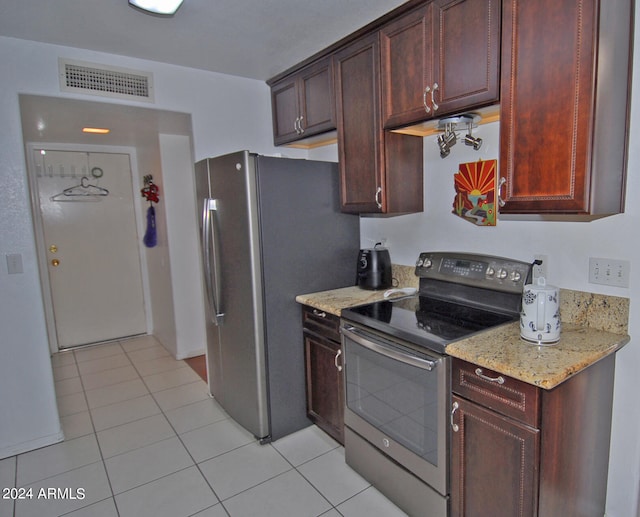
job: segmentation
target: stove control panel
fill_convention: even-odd
[[[530,271],[531,264],[524,262],[502,257],[463,253],[429,252],[422,252],[416,262],[415,275],[421,278],[427,278],[501,291],[516,293],[521,293]]]

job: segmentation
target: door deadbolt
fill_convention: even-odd
[[[57,267],[60,263],[61,262],[57,259],[53,259],[51,262],[52,266]]]
[[[56,245],[52,245],[49,247],[49,251],[52,253],[56,253],[58,250],[57,246]]]

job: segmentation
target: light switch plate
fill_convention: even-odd
[[[611,286],[629,288],[630,262],[626,260],[622,260],[605,258],[595,258],[591,257],[589,260],[589,283],[608,285]]]
[[[23,269],[22,256],[21,254],[7,254],[6,257],[7,266],[7,270],[8,274],[19,274],[23,273]]]

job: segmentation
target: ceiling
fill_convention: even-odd
[[[2,0],[0,7],[0,35],[133,57],[261,80],[270,78],[311,56],[405,2],[399,0],[186,0],[173,17],[166,18],[146,14],[129,6],[127,0]]]

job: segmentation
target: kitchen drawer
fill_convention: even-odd
[[[321,335],[336,342],[340,342],[340,335],[339,331],[340,321],[339,317],[322,310],[307,306],[303,306],[302,316],[303,318],[303,328],[308,331]]]
[[[455,358],[452,364],[452,391],[457,394],[469,400],[507,416],[534,427],[538,427],[540,415],[540,389],[534,386],[490,370]]]

